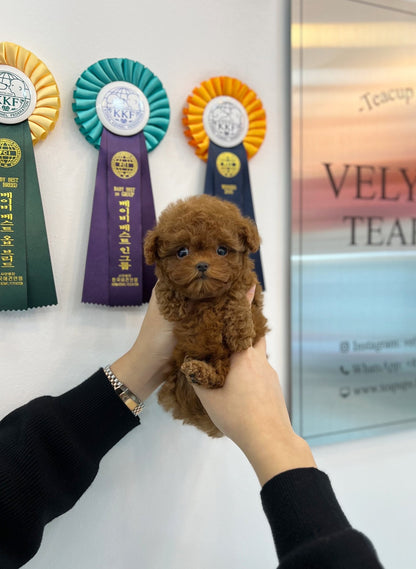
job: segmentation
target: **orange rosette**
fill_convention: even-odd
[[[194,89],[187,99],[187,106],[183,110],[183,123],[186,128],[184,132],[188,139],[188,143],[195,148],[195,153],[204,161],[208,160],[209,138],[203,123],[203,117],[206,105],[216,97],[227,96],[236,99],[245,109],[248,119],[248,129],[243,144],[249,159],[256,154],[264,139],[266,131],[266,114],[261,101],[253,90],[236,78],[224,76],[218,76],[202,82],[199,86]]]
[[[60,98],[58,87],[52,74],[44,63],[30,51],[16,44],[9,42],[0,42],[0,65],[7,65],[16,68],[25,74],[33,85],[36,91],[36,105],[34,110],[28,119],[33,144],[35,144],[40,140],[45,138],[54,127],[59,116]]]

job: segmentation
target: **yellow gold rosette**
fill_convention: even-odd
[[[33,144],[36,144],[40,139],[44,139],[54,127],[59,116],[60,102],[59,90],[52,74],[44,63],[31,52],[20,46],[10,42],[0,42],[0,65],[7,65],[15,68],[23,72],[29,79],[33,85],[36,91],[36,105],[34,110],[28,120],[32,138]]]
[[[232,97],[244,107],[248,118],[248,129],[243,144],[249,160],[258,151],[264,139],[266,130],[266,115],[261,100],[257,98],[256,93],[238,79],[225,76],[218,76],[202,82],[199,86],[194,88],[187,100],[187,105],[183,110],[183,123],[186,127],[185,131],[189,144],[194,147],[197,155],[206,162],[208,158],[209,138],[204,126],[203,117],[207,104],[217,97],[224,96]]]
[[[0,42],[0,310],[23,310],[29,308],[56,304],[57,300],[48,244],[33,147],[40,139],[44,139],[53,128],[58,118],[60,105],[59,91],[53,76],[44,63],[28,50],[11,42]]]

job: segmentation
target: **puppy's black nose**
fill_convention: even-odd
[[[201,272],[206,272],[208,270],[209,266],[209,264],[204,262],[201,262],[196,265],[196,269]]]

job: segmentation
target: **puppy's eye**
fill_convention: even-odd
[[[223,256],[227,255],[228,251],[227,247],[223,246],[219,246],[216,251],[218,255]]]
[[[177,257],[180,258],[186,257],[189,253],[189,252],[188,248],[184,247],[181,247],[177,252]]]

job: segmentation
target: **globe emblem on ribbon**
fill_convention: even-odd
[[[97,98],[96,108],[100,119],[103,124],[107,129],[116,134],[128,136],[141,131],[145,126],[149,117],[149,105],[146,98],[142,92],[135,86],[126,82],[114,82],[108,84],[102,89]]]
[[[206,106],[203,117],[203,121],[205,129],[210,139],[215,143],[220,146],[228,148],[238,145],[243,141],[247,133],[248,127],[248,119],[246,111],[242,105],[236,100],[230,97],[224,96],[220,96],[211,100]]]
[[[231,152],[223,152],[218,155],[216,162],[216,166],[221,175],[227,178],[232,178],[236,176],[239,172],[241,168],[241,162],[238,156]]]
[[[111,161],[111,166],[112,170],[117,177],[124,179],[130,179],[137,173],[138,169],[138,163],[136,158],[131,152],[121,151],[114,154]]]
[[[18,144],[14,141],[10,139],[6,138],[0,138],[0,167],[6,168],[10,168],[17,165],[20,160],[22,155],[21,150]]]
[[[11,124],[21,122],[29,117],[32,113],[36,104],[36,93],[33,86],[23,73],[8,66],[0,65],[0,123],[6,123]],[[13,69],[13,71],[8,70]]]

